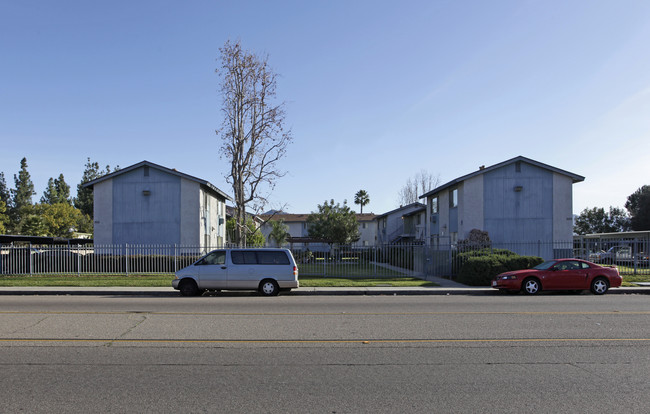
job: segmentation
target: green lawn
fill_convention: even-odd
[[[0,277],[0,286],[5,287],[11,286],[18,287],[101,287],[170,287],[174,276],[170,275],[162,276],[59,276],[55,277],[49,276],[8,276]]]
[[[299,278],[301,287],[375,287],[379,286],[402,287],[437,286],[437,284],[416,278],[404,277],[358,278],[329,277],[307,276],[302,276]]]
[[[165,276],[60,276],[56,277],[48,276],[8,276],[0,277],[0,287],[131,287],[171,287],[172,275]],[[341,277],[333,278],[318,276],[299,276],[300,286],[307,287],[361,287],[384,286],[406,287],[425,286],[436,286],[436,284],[419,279],[406,277],[394,278],[387,277],[375,278],[345,278]]]
[[[650,282],[650,275],[625,275],[624,273],[623,278],[622,286],[627,287],[634,287],[639,286],[633,283],[635,282]]]
[[[393,277],[406,276],[405,273],[385,268],[380,265],[367,264],[347,263],[338,264],[338,263],[324,265],[323,263],[313,263],[308,264],[299,264],[299,275],[312,276],[312,275],[321,276],[324,274],[328,277],[366,277],[370,275],[380,277]]]

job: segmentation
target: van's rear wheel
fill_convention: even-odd
[[[180,282],[179,288],[180,294],[183,296],[198,296],[201,292],[198,287],[195,281],[191,279],[187,279]]]
[[[266,296],[274,296],[278,295],[280,290],[278,285],[276,281],[270,279],[266,279],[261,282],[258,290],[262,294]]]

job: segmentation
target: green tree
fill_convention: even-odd
[[[46,236],[48,235],[46,226],[42,216],[40,206],[29,205],[22,207],[21,212],[22,218],[15,232],[22,235],[39,236]]]
[[[286,243],[287,241],[289,227],[285,224],[283,219],[278,220],[274,220],[270,221],[271,231],[268,236],[270,241],[274,242],[277,247],[280,247]]]
[[[79,231],[79,225],[82,221],[84,216],[78,209],[67,203],[58,203],[54,204],[41,204],[36,207],[42,219],[46,235],[57,237],[71,237],[75,231]]]
[[[370,201],[368,193],[364,190],[359,190],[355,195],[354,203],[360,205],[360,213],[363,214],[363,207],[369,203]]]
[[[579,235],[628,231],[630,228],[630,219],[623,209],[611,207],[607,213],[604,208],[585,208],[575,220],[574,229],[574,233]]]
[[[0,201],[4,202],[5,205],[8,209],[11,205],[11,194],[9,189],[7,186],[4,174],[3,172],[0,172]]]
[[[88,216],[92,219],[94,215],[93,208],[94,204],[93,193],[92,189],[82,186],[86,183],[96,179],[111,172],[110,165],[106,166],[105,170],[100,170],[99,164],[96,162],[91,162],[90,158],[87,158],[87,162],[85,165],[85,169],[83,173],[81,181],[77,186],[77,196],[73,200],[74,206],[80,210],[84,214]],[[119,170],[119,165],[115,170],[115,171]]]
[[[246,221],[246,237],[247,245],[255,247],[261,247],[265,245],[266,241],[264,236],[258,227],[253,220],[249,217]]]
[[[7,210],[6,205],[4,201],[0,200],[0,234],[5,234],[6,232],[6,227],[4,227],[8,224],[9,218],[7,214]]]
[[[40,201],[41,203],[46,204],[50,204],[65,203],[70,204],[70,187],[65,181],[63,174],[60,174],[57,179],[50,178],[46,189]]]
[[[81,233],[88,233],[92,234],[94,231],[94,226],[93,219],[89,216],[85,214],[81,213],[81,216],[77,224],[77,231]]]
[[[13,202],[13,207],[19,209],[25,206],[32,206],[32,196],[36,194],[29,172],[27,170],[28,165],[25,157],[21,161],[21,167],[18,176],[14,175],[15,187],[16,188],[11,190]]]
[[[10,192],[6,184],[4,173],[0,171],[0,234],[4,234],[9,233],[9,223],[10,225],[9,213],[11,198]]]
[[[307,221],[309,228],[309,236],[325,240],[329,243],[348,244],[357,241],[360,237],[356,215],[347,204],[347,200],[341,205],[332,199],[329,203],[326,200],[322,205],[318,205],[318,212],[313,212],[308,216]]]
[[[631,217],[630,221],[632,230],[637,231],[641,231],[650,230],[650,186],[645,184],[628,197],[625,207],[629,212]]]
[[[277,179],[286,174],[278,168],[278,163],[286,153],[286,149],[292,139],[291,132],[283,127],[285,116],[284,103],[275,103],[277,75],[269,68],[266,57],[261,57],[242,49],[239,42],[233,43],[228,40],[220,50],[221,67],[216,70],[221,82],[223,123],[217,134],[221,136],[222,144],[220,152],[230,163],[230,173],[226,178],[231,185],[234,193],[235,210],[234,219],[239,225],[235,226],[232,241],[241,246],[246,245],[246,235],[245,228],[247,204],[253,202],[261,208],[266,204],[263,187],[273,188]]]
[[[241,232],[246,241],[247,246],[259,247],[264,246],[265,242],[264,236],[256,225],[252,218],[248,217],[246,221],[245,225]],[[227,238],[230,243],[234,243],[233,240],[236,235],[236,229],[238,226],[235,218],[231,218],[227,220],[226,225]]]
[[[11,208],[9,212],[10,221],[10,225],[14,231],[22,226],[22,221],[29,213],[29,209],[32,205],[32,196],[36,194],[34,190],[34,186],[27,168],[28,167],[26,158],[23,158],[20,163],[21,167],[18,175],[14,175],[15,189],[11,189],[11,200],[12,198]]]

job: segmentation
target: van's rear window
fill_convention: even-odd
[[[270,264],[285,265],[290,264],[289,260],[285,252],[281,251],[258,251],[257,254],[258,264]]]
[[[233,264],[249,264],[272,265],[286,265],[291,263],[285,252],[281,251],[232,251],[231,256]]]

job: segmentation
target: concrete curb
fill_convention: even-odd
[[[280,295],[285,296],[329,296],[412,295],[470,295],[474,296],[485,295],[497,296],[503,294],[495,289],[484,287],[368,287],[350,288],[346,287],[338,288],[333,287],[327,288],[302,287]],[[103,288],[68,287],[0,287],[0,296],[12,295],[17,296],[33,295],[54,296],[78,295],[95,296],[139,296],[162,297],[178,297],[180,293],[172,288],[111,287]],[[650,294],[650,287],[625,287],[610,289],[607,294]],[[255,293],[248,291],[237,292],[233,291],[228,291],[215,294],[215,296],[248,296]]]

